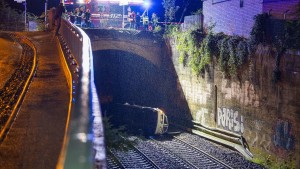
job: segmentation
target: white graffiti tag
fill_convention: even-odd
[[[196,121],[202,123],[200,124],[205,125],[205,121],[207,120],[205,120],[207,113],[208,115],[208,109],[204,108],[202,108],[196,112],[196,116],[195,119]]]
[[[244,120],[242,115],[239,115],[238,111],[234,111],[233,109],[222,108],[218,108],[218,126],[222,127],[224,129],[235,132],[235,133],[239,133],[239,134],[244,132]]]

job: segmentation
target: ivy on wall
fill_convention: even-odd
[[[246,62],[249,54],[248,49],[248,41],[242,37],[236,36],[230,36],[220,33],[215,34],[210,31],[205,35],[199,28],[194,30],[189,30],[185,32],[181,32],[177,30],[177,32],[170,35],[175,35],[176,41],[176,47],[180,54],[179,58],[179,62],[186,66],[190,66],[195,73],[199,75],[205,71],[206,66],[212,63],[214,57],[217,61],[217,65],[219,66],[220,70],[231,75],[231,76],[235,76],[237,71],[240,66]]]

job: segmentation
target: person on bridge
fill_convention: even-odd
[[[82,18],[78,17],[79,13],[79,8],[75,8],[74,12],[75,20],[74,24],[76,25],[81,24],[81,19]]]
[[[152,13],[151,21],[152,25],[152,27],[156,28],[154,27],[156,27],[158,23],[158,19],[159,19],[156,13]]]
[[[131,29],[135,29],[135,25],[136,15],[134,11],[132,11],[130,15],[130,20],[129,18],[130,23],[130,27]]]
[[[85,16],[84,7],[85,6],[81,6],[79,10],[78,18],[80,19],[80,22],[79,26],[82,27],[83,25],[84,24],[85,24],[84,16],[85,18],[84,14]]]
[[[91,19],[90,21],[91,14],[89,9],[86,9],[86,11],[84,15],[85,23],[85,25],[88,29],[91,25]]]
[[[61,24],[61,19],[62,15],[65,11],[65,9],[63,5],[63,3],[60,3],[56,10],[55,20],[56,20],[57,25],[55,33],[56,36],[58,36],[58,34]]]
[[[141,19],[140,12],[137,12],[136,17],[136,27],[135,25],[136,30],[139,30],[140,29],[140,25]]]

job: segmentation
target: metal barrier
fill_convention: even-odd
[[[100,105],[94,82],[93,58],[90,40],[84,31],[69,22],[69,21],[62,19],[60,34],[60,42],[61,50],[64,54],[64,65],[72,76],[67,76],[71,91],[71,96],[69,116],[67,121],[65,137],[58,164],[57,163],[57,168],[75,169],[106,168],[106,159],[104,141],[104,134],[100,109]]]

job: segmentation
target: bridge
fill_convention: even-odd
[[[159,67],[162,63],[162,59],[166,53],[164,40],[163,40],[161,35],[156,35],[151,32],[144,31],[126,30],[104,29],[85,29],[85,31],[91,40],[92,48],[93,51],[110,50],[119,50],[129,52],[144,58],[149,61],[155,65]]]

